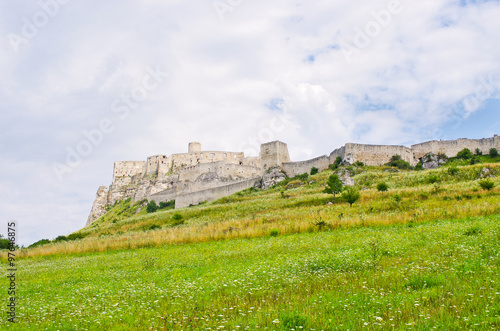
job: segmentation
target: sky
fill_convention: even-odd
[[[114,160],[145,160],[150,155],[186,152],[189,141],[200,141],[204,150],[244,151],[248,155],[257,156],[261,143],[279,139],[287,143],[292,160],[300,161],[326,154],[348,142],[405,145],[436,139],[481,138],[500,133],[500,99],[500,1],[440,0],[362,0],[356,1],[298,0],[294,1],[232,0],[111,0],[99,3],[70,0],[0,1],[0,220],[0,233],[6,234],[8,221],[17,221],[19,245],[28,245],[40,239],[65,235],[84,227],[98,187],[111,184]]]

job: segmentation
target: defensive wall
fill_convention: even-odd
[[[422,158],[426,154],[431,152],[435,154],[442,153],[450,157],[456,156],[458,152],[466,148],[467,148],[474,153],[476,149],[481,150],[483,154],[487,154],[491,148],[500,149],[500,137],[495,134],[492,138],[472,139],[462,138],[455,140],[436,141],[436,140],[413,145],[412,146],[413,156],[415,160]]]
[[[276,166],[282,166],[282,164],[286,162],[290,162],[290,159],[288,151],[287,144],[280,141],[273,141],[265,144],[261,144],[260,153],[260,157],[261,175],[263,175],[267,169]]]
[[[392,145],[371,145],[363,144],[347,143],[345,146],[345,155],[343,159],[346,163],[352,164],[357,161],[360,161],[367,165],[382,165],[389,162],[393,155],[400,155],[403,160],[413,164],[413,157],[412,150],[406,146]]]
[[[175,197],[175,208],[181,208],[186,207],[190,205],[195,205],[205,201],[212,201],[222,197],[230,195],[235,193],[255,186],[256,183],[262,179],[259,176],[254,178],[245,180],[239,182],[213,188],[186,194],[179,195]],[[156,196],[160,197],[159,195]]]
[[[298,162],[287,162],[283,163],[282,168],[289,177],[293,177],[305,173],[310,173],[311,168],[314,167],[318,168],[319,172],[327,169],[330,163],[330,158],[325,155],[320,157],[309,160]]]
[[[216,173],[219,177],[238,178],[238,177],[245,178],[251,178],[260,175],[260,169],[254,166],[241,165],[232,163],[227,163],[222,161],[220,162],[208,163],[204,163],[193,166],[184,167],[179,170],[179,181],[189,181],[194,182],[197,178],[203,174],[208,173]]]

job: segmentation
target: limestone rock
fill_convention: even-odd
[[[440,156],[433,153],[428,153],[421,159],[423,167],[423,169],[434,169],[439,167],[443,165],[447,162],[447,158],[443,157]]]
[[[105,186],[100,186],[96,194],[96,198],[94,202],[89,216],[86,225],[87,226],[102,216],[106,213],[106,208],[108,193],[108,188]]]
[[[262,179],[262,189],[266,189],[273,186],[282,181],[286,179],[286,175],[283,173],[279,167],[275,167],[267,170]]]
[[[342,168],[338,171],[338,173],[337,174],[342,182],[344,186],[353,186],[355,183],[352,177],[352,175],[350,171],[346,169]]]

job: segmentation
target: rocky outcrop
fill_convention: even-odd
[[[273,186],[282,181],[286,179],[286,175],[282,172],[280,167],[274,167],[267,170],[262,179],[262,189],[266,189]]]
[[[108,195],[108,188],[105,186],[100,186],[96,194],[96,198],[94,202],[90,213],[87,221],[86,226],[90,224],[94,221],[96,220],[106,213],[106,207]]]
[[[422,158],[421,159],[423,169],[434,169],[439,167],[445,164],[448,160],[446,156],[442,155],[437,155],[433,153],[428,153]]]

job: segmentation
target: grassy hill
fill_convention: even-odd
[[[187,208],[146,213],[143,203],[119,202],[91,226],[72,234],[71,241],[60,240],[19,252],[24,258],[18,261],[19,303],[19,324],[7,325],[13,330],[149,329],[162,330],[305,330],[409,329],[426,330],[496,329],[500,328],[500,202],[499,179],[500,165],[491,163],[454,167],[425,171],[402,171],[386,167],[350,167],[337,170],[351,173],[362,196],[352,207],[340,199],[322,192],[332,169],[303,179],[290,179],[269,190],[249,190],[209,203]],[[479,180],[489,176],[497,187],[485,191],[478,184]],[[388,192],[378,192],[376,185],[381,182],[389,184]],[[0,286],[7,286],[7,279],[2,279]],[[6,315],[2,305],[2,326]]]

